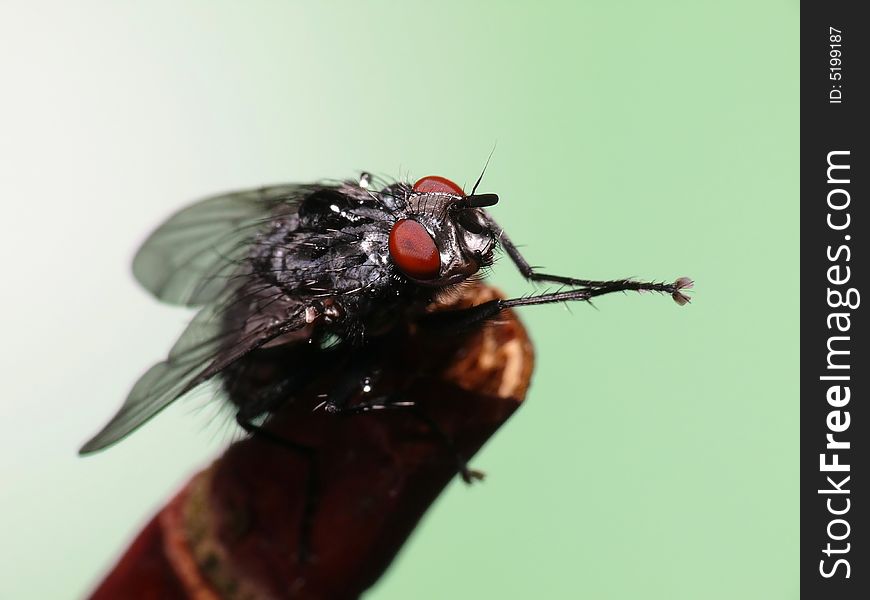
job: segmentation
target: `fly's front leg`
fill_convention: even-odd
[[[620,280],[609,282],[598,282],[598,286],[575,289],[518,298],[492,300],[472,307],[428,313],[420,318],[418,322],[421,326],[444,333],[463,330],[492,318],[505,309],[526,306],[575,301],[588,301],[596,297],[620,291],[651,291],[670,294],[676,303],[682,306],[690,301],[682,290],[691,288],[692,282],[689,278],[681,278],[672,283],[641,282],[630,280]]]
[[[531,281],[557,283],[574,287],[582,287],[605,288],[627,284],[634,281],[630,279],[626,279],[603,281],[579,279],[571,277],[541,273],[535,270],[522,255],[517,247],[492,217],[487,212],[486,217],[488,225],[496,235],[497,239],[507,255],[525,278]]]

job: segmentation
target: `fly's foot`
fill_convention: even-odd
[[[673,287],[672,297],[677,304],[681,306],[688,304],[692,299],[681,291],[682,290],[691,289],[694,285],[693,280],[687,277],[681,277],[674,282]]]
[[[460,475],[465,483],[469,485],[473,484],[476,481],[483,481],[485,477],[485,472],[469,468],[467,464],[462,463],[460,467]]]

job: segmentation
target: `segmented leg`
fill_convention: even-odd
[[[304,458],[307,464],[307,476],[300,527],[298,553],[298,561],[303,564],[310,558],[312,528],[316,511],[319,491],[319,486],[317,474],[316,450],[308,446],[287,439],[251,422],[244,419],[241,415],[237,415],[237,423],[254,438],[282,447]]]
[[[645,284],[629,279],[609,280],[597,281],[537,272],[522,255],[518,248],[491,216],[487,213],[486,218],[489,225],[497,235],[499,243],[505,252],[523,276],[530,281],[557,283],[564,285],[575,287],[608,289],[612,291],[619,291],[615,288],[628,290],[637,289],[649,289],[671,293],[675,300],[680,304],[688,303],[688,297],[682,294],[676,295],[677,290],[690,287],[690,279],[682,278],[676,282],[668,289],[659,289],[653,286],[662,286],[666,284]],[[675,284],[682,281],[685,283],[680,287],[675,287]]]
[[[438,426],[439,425],[413,402],[409,401],[392,401],[387,397],[378,397],[349,406],[344,405],[334,411],[338,414],[353,415],[358,415],[380,410],[390,410],[403,409],[426,425],[429,430],[436,436],[450,454],[456,460],[457,469],[465,483],[470,484],[477,480],[481,480],[486,476],[483,472],[469,468],[468,464],[458,451],[452,438]]]

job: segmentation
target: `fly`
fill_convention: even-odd
[[[311,456],[291,441],[279,439],[268,430],[268,417],[316,381],[331,381],[324,400],[315,407],[333,413],[358,412],[390,407],[414,410],[402,396],[378,391],[379,349],[399,326],[410,324],[446,333],[479,326],[506,308],[585,300],[620,291],[653,291],[670,295],[679,305],[686,305],[692,281],[684,276],[671,283],[640,282],[630,279],[599,281],[542,273],[531,266],[487,210],[499,201],[497,194],[477,192],[479,178],[470,194],[445,177],[427,176],[415,182],[378,182],[365,173],[356,181],[280,185],[210,197],[178,212],[151,234],[133,260],[135,278],[160,301],[200,309],[163,361],[153,366],[137,381],[114,417],[79,450],[82,455],[99,451],[123,439],[177,399],[216,376],[235,411],[236,422],[247,432]],[[473,307],[430,313],[426,307],[480,277],[500,249],[529,281],[558,285],[558,290],[517,298],[493,300]],[[467,482],[481,476],[458,458],[458,471]]]

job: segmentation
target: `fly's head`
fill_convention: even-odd
[[[417,181],[407,199],[405,212],[392,227],[389,238],[389,250],[392,261],[403,275],[421,286],[442,287],[460,283],[479,272],[481,268],[491,264],[497,235],[482,209],[497,203],[498,197],[494,194],[466,195],[458,185],[442,177],[428,176]]]

